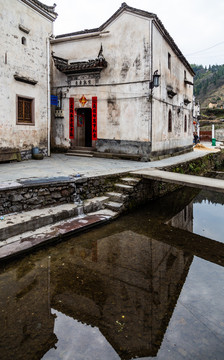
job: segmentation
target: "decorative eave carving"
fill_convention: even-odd
[[[177,93],[173,91],[173,90],[172,86],[167,86],[167,93],[168,97],[172,99]]]
[[[27,28],[21,24],[18,25],[18,26],[20,30],[27,34],[29,34],[30,30],[30,29]]]
[[[53,60],[54,58],[54,63],[57,69],[67,75],[83,74],[90,73],[99,73],[104,69],[107,67],[107,62],[104,57],[103,54],[103,49],[101,44],[101,48],[100,50],[97,58],[93,60],[83,61],[71,62],[71,63],[66,59],[61,58],[56,56],[52,53]]]
[[[190,81],[186,79],[185,78],[184,82],[187,86],[187,83],[189,85],[193,85],[191,86],[195,85]]]
[[[173,98],[177,93],[172,90],[167,90],[167,93],[169,98]]]
[[[14,74],[14,79],[17,81],[25,83],[32,85],[35,85],[39,82],[35,80],[28,77],[17,75],[19,74]]]
[[[56,4],[55,4],[52,6],[45,5],[45,4],[38,0],[20,0],[24,3],[47,18],[52,21],[55,21],[58,15],[55,11]]]
[[[186,106],[192,102],[188,99],[186,97],[184,100],[184,103]]]

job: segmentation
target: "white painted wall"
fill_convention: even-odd
[[[79,100],[83,94],[89,101],[86,107],[91,106],[91,100],[92,96],[98,96],[98,138],[139,141],[148,141],[150,137],[149,130],[150,112],[149,91],[150,65],[149,30],[150,20],[130,14],[123,13],[121,17],[108,26],[105,30],[110,32],[102,37],[57,43],[52,43],[52,49],[57,56],[75,61],[93,59],[97,57],[101,44],[103,45],[103,53],[105,58],[108,63],[108,67],[101,72],[101,76],[98,87],[70,87],[67,97],[71,96],[75,98],[75,107],[81,107]],[[55,139],[57,146],[61,142],[64,146],[68,146],[68,107],[63,100],[63,108],[65,109],[64,134],[59,134],[61,127],[61,120],[55,119],[58,124],[58,128]],[[56,88],[62,85],[66,85],[66,76],[53,67],[53,90],[56,94]]]
[[[4,147],[11,148],[15,147],[21,150],[28,150],[32,148],[32,145],[47,148],[48,108],[48,96],[47,92],[48,74],[47,53],[48,49],[47,40],[52,33],[52,22],[19,0],[9,0],[11,1],[0,0],[0,28],[1,36],[0,59],[0,106],[1,110],[0,123],[0,148]],[[16,95],[35,98],[35,125],[16,125]],[[15,72],[22,76],[29,77],[39,82],[35,85],[29,85],[25,83],[19,82],[14,79]],[[19,23],[30,30],[29,35],[19,29]],[[22,46],[21,39],[24,35],[28,44]]]
[[[193,92],[193,86],[184,84],[184,70],[186,70],[186,76],[188,80],[193,82],[192,76],[171,48],[164,37],[152,23],[151,19],[132,13],[124,12],[103,30],[110,33],[99,36],[79,39],[74,37],[68,41],[63,38],[52,41],[52,49],[55,55],[72,61],[77,61],[93,59],[97,57],[101,44],[103,45],[103,54],[109,66],[101,72],[101,77],[97,86],[87,87],[68,87],[66,81],[67,77],[52,66],[53,82],[52,92],[58,95],[60,90],[67,94],[67,98],[74,97],[75,101],[75,107],[81,107],[79,100],[83,94],[89,100],[85,107],[91,107],[91,96],[98,96],[98,139],[137,141],[151,143],[153,152],[162,152],[192,145],[192,105],[185,106],[183,102],[185,98],[192,100]],[[65,119],[55,119],[53,129],[54,137],[53,141],[56,146],[70,147],[68,130],[69,126],[68,105],[68,100],[64,100],[62,106],[65,111]],[[158,88],[154,88],[152,94],[149,88],[149,83],[155,70],[161,75],[161,84]],[[168,133],[168,110],[172,109],[173,119],[173,133]],[[171,86],[177,94],[172,100],[167,96],[167,86]],[[188,132],[184,132],[184,115],[187,115]],[[167,65],[168,51],[171,55],[171,71]],[[151,109],[151,102],[150,95],[152,95],[152,112]],[[176,109],[180,109],[179,115]]]
[[[184,83],[184,71],[186,71],[186,78],[193,83],[193,77],[171,48],[158,29],[153,25],[153,73],[156,69],[161,74],[160,81],[161,83],[159,87],[153,89],[153,106],[152,127],[153,131],[152,146],[152,151],[161,151],[191,145],[193,140],[192,129],[192,125],[193,121],[192,116],[192,109],[193,105],[192,101],[193,97],[193,86]],[[172,113],[172,132],[168,132],[168,115],[170,109]],[[167,89],[170,86],[176,94],[171,100],[168,96]],[[187,132],[184,132],[184,120],[185,114],[187,117]],[[171,56],[171,69],[168,68],[168,52]],[[192,102],[188,105],[184,105],[184,99],[187,98]]]

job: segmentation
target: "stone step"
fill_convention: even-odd
[[[105,203],[105,207],[113,211],[118,212],[122,209],[123,205],[123,203],[111,201],[107,201],[109,202]]]
[[[2,220],[0,222],[0,241],[4,240],[8,238],[28,231],[35,230],[43,226],[48,225],[61,220],[75,216],[79,213],[76,205],[72,204],[64,204],[61,205],[26,211],[20,213],[8,214],[4,215]]]
[[[82,231],[85,231],[95,226],[105,223],[118,216],[118,213],[107,209],[103,209],[96,212],[82,216],[74,217],[57,222],[57,223],[48,225],[32,231],[25,232],[19,235],[11,237],[6,240],[0,242],[0,261],[5,260],[18,255],[34,249],[41,246],[54,241],[59,241],[65,238],[76,234]]]
[[[76,151],[78,152],[67,152],[66,155],[69,156],[74,156],[89,157],[93,157],[93,154],[86,152],[82,152]]]
[[[128,185],[137,185],[138,183],[141,179],[132,177],[124,177],[126,178],[122,178],[119,180]]]
[[[95,197],[91,199],[88,199],[83,202],[83,211],[84,213],[88,213],[94,211],[100,210],[104,208],[104,204],[109,200],[109,197],[107,196],[102,196],[100,197]]]
[[[79,151],[90,152],[96,152],[96,148],[92,147],[76,146],[73,148],[69,149],[69,152]]]
[[[119,183],[115,184],[115,186],[116,190],[121,192],[124,193],[129,193],[133,190],[133,186],[128,185]]]
[[[123,202],[128,196],[122,193],[116,192],[110,192],[106,193],[106,194],[112,202],[113,201],[120,203],[124,203]]]
[[[3,220],[0,220],[0,242],[10,237],[15,236],[28,231],[33,231],[41,227],[52,224],[56,222],[76,216],[81,214],[99,210],[103,208],[103,205],[109,198],[105,196],[103,197],[96,197],[85,201],[80,203],[72,204],[72,203],[49,207],[27,211],[19,213],[9,214],[3,216]]]

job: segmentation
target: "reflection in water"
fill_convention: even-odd
[[[205,199],[199,202],[198,203],[197,198],[194,203],[194,217],[195,217],[194,221],[193,232],[195,233],[224,243],[223,227],[224,213],[224,206],[221,204],[216,202],[212,202],[207,199]],[[209,217],[209,222],[208,220]]]
[[[207,238],[215,240],[224,243],[223,229],[224,211],[224,195],[203,190],[181,211],[173,217],[166,223],[172,226],[189,231]]]
[[[220,254],[224,253],[220,243],[218,258],[209,250],[209,255],[194,244],[198,242],[198,235],[192,234],[195,219],[192,190],[182,191],[149,204],[143,209],[128,215],[104,227],[28,256],[4,267],[0,271],[0,312],[1,334],[0,339],[1,359],[46,360],[82,360],[105,360],[129,359],[136,357],[149,359],[153,357],[160,359],[222,359],[223,350],[224,318],[222,310],[224,272],[222,267],[197,258],[192,262],[194,253],[221,265]],[[203,238],[205,248],[209,249],[210,241]]]
[[[49,262],[47,257],[35,262],[24,259],[15,267],[11,267],[5,272],[1,272],[0,277],[0,316],[1,332],[0,341],[1,359],[39,359],[51,348],[55,345],[57,339],[53,331],[54,325],[54,317],[51,313],[50,308],[50,291]]]

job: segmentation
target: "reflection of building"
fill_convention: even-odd
[[[167,224],[177,228],[193,232],[193,202],[192,202],[187,205],[187,206],[171,219],[167,222]]]
[[[82,322],[98,327],[104,336],[123,359],[128,359],[138,356],[155,356],[159,348],[187,273],[192,257],[166,244],[160,243],[145,236],[133,232],[129,230],[106,237],[93,243],[92,249],[76,247],[71,258],[71,253],[63,259],[64,266],[62,271],[60,263],[56,259],[52,259],[52,269],[51,286],[52,290],[51,305],[59,311]]]
[[[35,263],[29,262],[25,259],[21,261],[16,269],[10,270],[0,273],[0,319],[1,329],[0,338],[1,360],[7,360],[11,359],[22,360],[27,359],[38,360],[51,348],[55,345],[57,339],[54,333],[54,317],[50,312],[50,296],[49,259],[44,258],[40,261]]]
[[[119,219],[116,224],[112,223],[106,227],[95,232],[84,235],[79,240],[75,239],[51,249],[51,260],[39,254],[37,258],[33,256],[20,261],[17,266],[7,268],[0,273],[0,319],[1,325],[0,345],[3,350],[1,354],[3,360],[13,359],[24,360],[28,355],[30,359],[38,360],[56,344],[57,338],[54,334],[54,317],[50,312],[51,307],[72,319],[98,328],[103,335],[122,359],[130,359],[134,357],[156,356],[186,277],[192,259],[191,252],[183,251],[183,243],[180,250],[168,244],[154,240],[160,237],[163,230],[166,235],[168,226],[164,224],[173,215],[169,225],[182,227],[182,234],[187,235],[192,226],[192,205],[188,205],[186,214],[183,209],[185,204],[189,202],[191,192],[181,198],[173,195],[174,201],[170,201],[171,196],[158,200],[158,208],[155,210],[155,203],[151,205],[154,210],[155,219],[159,219],[157,223],[153,224],[140,212],[128,216],[128,220]],[[168,197],[170,208],[165,204]],[[174,239],[168,238],[169,243]]]

